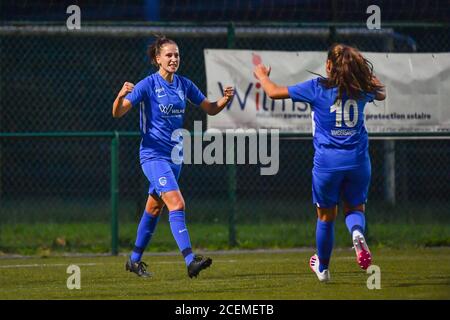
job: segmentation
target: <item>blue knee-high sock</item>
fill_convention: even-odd
[[[192,251],[190,239],[188,231],[186,226],[185,219],[185,212],[181,210],[177,210],[169,212],[169,220],[172,233],[183,256],[185,260],[187,266],[193,261],[194,255]]]
[[[159,220],[159,216],[153,216],[145,211],[144,211],[137,229],[137,235],[135,243],[135,246],[131,255],[131,260],[134,262],[140,262],[142,255],[150,240],[153,234],[157,224]]]
[[[353,234],[353,231],[358,230],[363,234],[364,234],[365,228],[365,217],[363,213],[359,211],[353,211],[348,213],[345,219],[345,222],[350,234]]]
[[[324,269],[328,269],[328,267],[333,247],[334,241],[334,221],[328,222],[322,221],[318,219],[316,229],[316,240],[317,252],[319,259],[320,264],[319,265],[319,270],[321,273]]]

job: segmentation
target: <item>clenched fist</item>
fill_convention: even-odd
[[[234,88],[230,86],[228,86],[224,89],[223,94],[223,96],[228,100],[226,101],[230,101],[234,95]]]
[[[125,82],[118,95],[120,99],[121,98],[125,97],[128,93],[132,92],[133,88],[134,88],[134,84],[129,82]]]

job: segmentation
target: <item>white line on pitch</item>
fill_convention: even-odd
[[[28,264],[8,265],[2,265],[1,264],[0,269],[15,268],[25,268],[44,267],[66,267],[70,265],[70,264],[67,263],[63,264]],[[97,263],[75,263],[76,265],[81,266],[94,266],[99,264]]]

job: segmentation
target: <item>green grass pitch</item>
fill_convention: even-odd
[[[152,278],[143,279],[123,270],[126,256],[60,257],[15,259],[7,258],[0,258],[0,299],[161,299],[168,300],[201,299],[214,300],[218,299],[283,300],[318,299],[450,299],[450,248],[414,248],[400,249],[377,248],[373,250],[373,263],[379,266],[381,271],[381,289],[367,289],[367,282],[369,275],[357,266],[353,250],[348,249],[336,250],[333,254],[331,266],[331,283],[319,283],[315,276],[308,267],[308,261],[314,249],[229,252],[207,252],[213,259],[213,264],[210,269],[204,270],[197,279],[188,279],[183,258],[178,254],[152,254],[144,257],[144,261],[148,262],[150,271],[154,273]],[[68,277],[67,267],[72,264],[79,265],[81,272],[80,289],[69,290],[66,285]]]

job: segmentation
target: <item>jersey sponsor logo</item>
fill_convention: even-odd
[[[164,88],[155,88],[155,92],[158,98],[160,98],[166,96],[166,94]]]
[[[162,117],[164,118],[173,117],[182,117],[185,112],[185,109],[183,108],[174,108],[174,105],[172,104],[167,105],[161,104],[159,104],[159,108],[161,112],[162,113],[163,113]]]
[[[170,114],[172,110],[173,106],[173,104],[166,105],[162,104],[159,104],[159,108],[162,113],[166,114]]]
[[[165,177],[160,177],[159,179],[159,183],[161,186],[165,186],[167,183],[167,178]]]

